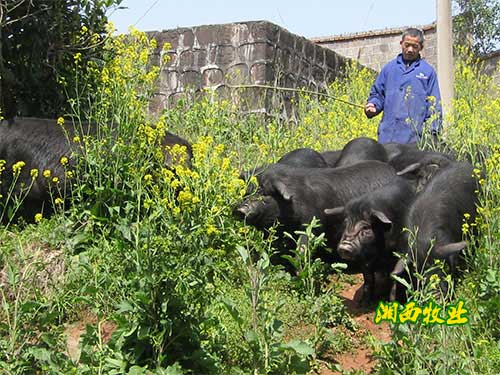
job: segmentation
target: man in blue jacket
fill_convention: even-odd
[[[403,32],[400,44],[403,52],[383,67],[371,89],[369,97],[365,106],[365,113],[368,118],[374,117],[383,111],[383,116],[378,129],[378,142],[383,143],[416,143],[425,131],[429,131],[434,135],[440,132],[442,122],[441,101],[437,75],[433,67],[420,57],[420,52],[423,48],[424,37],[422,31],[414,28],[409,28]]]

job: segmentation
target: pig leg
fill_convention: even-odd
[[[360,303],[363,306],[367,306],[372,301],[374,296],[375,282],[375,274],[371,267],[366,267],[363,271],[364,283],[362,288],[363,294],[362,292],[362,297]]]

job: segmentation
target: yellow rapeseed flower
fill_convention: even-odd
[[[73,142],[75,143],[79,143],[80,141],[80,137],[78,136],[74,136],[73,138]]]
[[[166,168],[162,168],[161,171],[161,175],[165,181],[166,182],[170,182],[174,177],[175,176],[173,172],[170,170]]]
[[[438,282],[440,281],[438,280],[440,280],[438,275],[436,274],[432,274],[430,277],[430,282],[434,284]]]
[[[55,199],[54,203],[57,205],[59,205],[63,203],[63,199],[59,197]]]
[[[470,227],[468,223],[463,223],[462,226],[462,232],[463,234],[467,234],[469,230],[469,226]]]
[[[59,117],[57,120],[57,124],[61,126],[64,125],[65,121],[63,117]]]
[[[64,156],[62,157],[61,157],[60,161],[61,165],[65,166],[66,165],[68,164],[68,158]]]
[[[206,227],[206,233],[210,235],[211,234],[217,234],[219,232],[217,228],[218,227],[216,227],[212,224],[208,224]]]
[[[12,167],[13,172],[15,175],[19,175],[19,172],[20,174],[22,168],[25,166],[25,162],[23,161],[17,161]]]
[[[230,159],[226,157],[224,158],[223,159],[221,165],[221,170],[223,170],[223,171],[228,169],[230,165]]]
[[[193,195],[189,190],[181,190],[183,191],[179,192],[177,199],[179,203],[184,204],[188,204],[192,201]]]
[[[153,202],[154,203],[152,199],[148,198],[147,200],[146,198],[143,204],[146,209],[147,209],[153,206]]]
[[[100,41],[101,37],[99,34],[95,33],[94,33],[91,38],[91,43],[94,44],[98,43]]]
[[[43,171],[43,176],[46,178],[50,178],[51,174],[51,171],[48,169],[47,169]]]
[[[30,174],[33,179],[37,178],[39,174],[39,170],[37,169],[31,169]]]
[[[74,56],[74,62],[77,63],[81,62],[82,58],[82,54],[79,52],[77,52]]]
[[[216,155],[217,155],[221,154],[224,150],[225,148],[224,144],[219,144],[215,147],[214,151]]]
[[[238,230],[238,233],[243,234],[247,234],[249,231],[249,227],[247,226],[242,226],[244,227],[240,227]]]
[[[59,178],[57,177],[53,177],[52,180],[53,183],[58,183],[59,182]]]
[[[36,223],[38,223],[42,220],[43,216],[42,213],[37,213],[36,215],[35,213],[34,219]]]

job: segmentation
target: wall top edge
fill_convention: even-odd
[[[483,59],[488,59],[493,58],[499,56],[500,56],[500,50],[497,50],[495,51],[480,55],[479,58],[485,60]]]
[[[420,29],[425,32],[436,28],[436,22],[430,24],[424,25],[420,25],[404,26],[393,28],[388,28],[384,29],[361,32],[329,36],[321,37],[316,37],[310,38],[311,41],[317,43],[322,43],[342,41],[351,40],[362,39],[370,37],[382,36],[389,35],[400,34],[409,27],[415,27]]]
[[[266,20],[251,20],[249,21],[237,21],[224,23],[208,24],[197,25],[185,26],[178,26],[174,28],[158,30],[152,30],[144,31],[148,34],[153,33],[167,32],[174,31],[182,31],[192,29],[211,27],[215,27],[235,25],[263,24],[267,24],[271,27],[276,27],[288,31],[283,27]]]

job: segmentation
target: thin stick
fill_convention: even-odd
[[[330,98],[352,106],[364,109],[364,106],[356,103],[351,102],[341,99],[337,97],[322,93],[301,89],[288,88],[284,87],[280,87],[264,85],[253,84],[243,85],[230,85],[226,84],[225,86],[232,88],[261,88],[277,90],[297,92],[309,94],[322,96]]]

